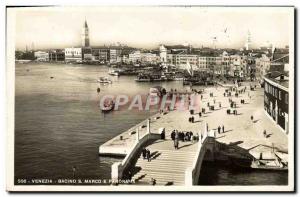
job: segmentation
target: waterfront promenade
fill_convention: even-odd
[[[135,180],[137,184],[149,184],[152,178],[156,180],[158,185],[166,185],[170,183],[173,185],[184,185],[184,173],[186,169],[191,167],[197,153],[197,143],[187,142],[180,142],[178,151],[174,149],[172,140],[170,138],[171,132],[175,129],[179,131],[191,131],[195,134],[202,131],[204,122],[208,124],[208,130],[215,130],[216,136],[216,141],[231,146],[237,147],[247,152],[257,159],[261,159],[270,158],[272,147],[274,147],[275,151],[280,151],[281,159],[286,163],[288,156],[288,139],[286,134],[265,114],[263,106],[263,88],[256,88],[253,92],[248,85],[245,92],[236,97],[234,96],[228,97],[223,95],[226,88],[222,87],[212,87],[206,88],[201,101],[201,106],[195,113],[200,112],[202,107],[206,108],[206,112],[200,118],[198,114],[194,115],[195,119],[194,124],[187,120],[191,116],[188,110],[184,111],[175,110],[167,113],[165,115],[161,114],[155,116],[151,118],[151,124],[150,129],[152,133],[158,133],[160,128],[165,128],[166,136],[166,140],[158,140],[146,147],[152,152],[152,161],[148,162],[140,158],[135,165],[136,171],[132,176]],[[123,140],[118,136],[100,147],[100,155],[103,152],[114,154],[119,151],[121,155],[121,150],[130,150],[137,135],[130,135],[128,134],[136,129],[132,128],[122,134]],[[140,131],[140,135],[146,134],[146,122],[137,126],[145,125]],[[226,114],[227,109],[237,110],[237,114]],[[229,98],[237,104],[235,108],[230,108]],[[216,128],[224,126],[224,132],[218,133]],[[207,106],[208,102],[216,108],[210,111]],[[267,132],[267,138],[262,134],[265,129]],[[240,99],[245,100],[245,104],[241,104]],[[249,118],[253,115],[253,121]],[[214,94],[211,97],[210,93]],[[160,119],[155,119],[156,116]]]

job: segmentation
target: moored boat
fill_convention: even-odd
[[[135,81],[140,82],[150,82],[151,81],[151,77],[148,75],[142,74],[140,73],[135,80]]]
[[[113,82],[107,77],[98,77],[100,78],[96,81],[99,83],[107,84],[111,84]]]
[[[108,74],[114,76],[119,76],[120,75],[120,71],[118,70],[110,70],[109,69]]]

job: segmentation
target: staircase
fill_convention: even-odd
[[[192,165],[196,152],[180,150],[151,149],[151,147],[148,147],[153,154],[151,154],[151,161],[149,162],[141,157],[137,161],[135,169],[141,169],[137,173],[133,175],[132,180],[135,180],[135,184],[150,184],[152,178],[156,180],[156,185],[184,185],[185,177],[185,169],[192,167]]]

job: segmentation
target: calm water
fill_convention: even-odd
[[[98,157],[98,147],[108,140],[145,119],[150,115],[156,113],[154,109],[150,111],[137,111],[119,110],[105,115],[101,113],[98,106],[100,97],[106,94],[125,94],[131,96],[138,94],[147,94],[151,86],[160,85],[168,88],[184,89],[181,82],[158,83],[154,84],[144,83],[136,83],[133,77],[122,76],[118,78],[112,76],[113,83],[109,85],[99,85],[96,81],[98,77],[107,75],[108,68],[103,66],[52,64],[16,64],[15,117],[15,178],[45,178],[52,179],[73,177],[72,167],[76,165],[76,178],[110,179],[110,167],[114,162],[122,160],[120,158]],[[200,184],[265,184],[287,184],[287,173],[272,173],[272,179],[265,178],[270,174],[265,172],[253,173],[234,173],[219,166],[212,167],[207,165],[203,170],[212,176],[201,176]],[[98,87],[102,88],[100,95],[96,91]],[[210,182],[210,177],[214,177],[218,179]]]

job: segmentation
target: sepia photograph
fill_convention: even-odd
[[[212,191],[291,192],[295,190],[294,104],[295,84],[294,39],[295,35],[294,20],[295,8],[291,6],[274,7],[268,6],[213,6],[47,6],[28,7],[6,6],[6,46],[7,124],[6,190],[11,191],[88,191],[173,192],[177,191],[190,192]]]

